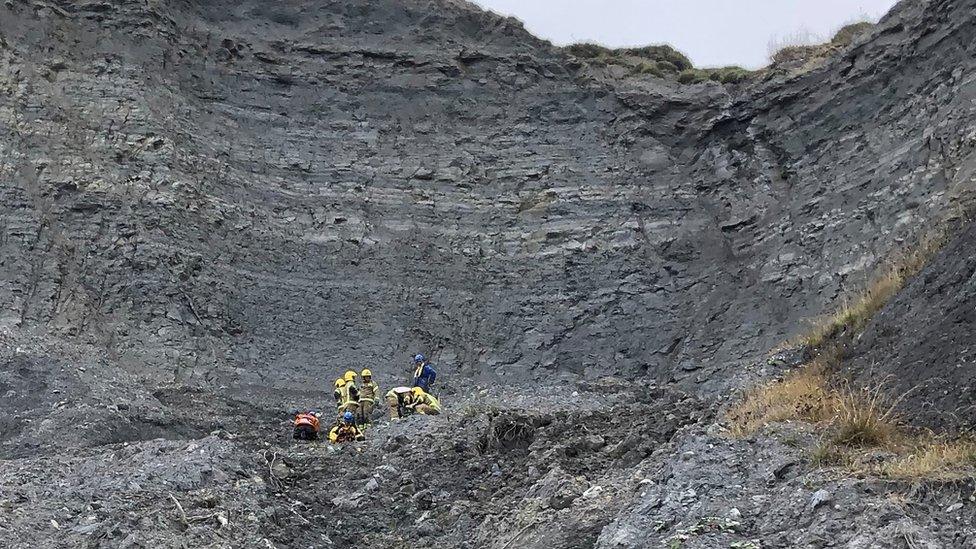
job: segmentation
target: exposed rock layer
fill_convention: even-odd
[[[516,24],[458,2],[333,2],[79,3],[19,2],[3,6],[3,204],[3,325],[46,330],[107,346],[125,367],[179,383],[307,380],[307,368],[349,360],[385,368],[421,347],[469,377],[565,370],[592,375],[624,373],[724,386],[725,373],[802,328],[801,321],[857,286],[895,243],[944,213],[973,184],[973,51],[971,2],[903,3],[867,37],[830,60],[741,88],[615,78],[587,70]]]

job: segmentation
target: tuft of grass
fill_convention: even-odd
[[[811,452],[810,457],[811,463],[816,467],[824,468],[827,467],[850,467],[852,466],[850,453],[845,449],[829,443],[821,443]]]
[[[877,447],[882,457],[879,461],[873,454],[865,454],[861,449],[838,445],[830,442],[821,443],[810,454],[811,463],[817,467],[838,467],[858,475],[875,475],[893,480],[912,481],[926,480],[947,482],[976,478],[976,441],[971,438],[949,439],[926,433],[907,433],[903,432],[883,446]]]
[[[951,440],[928,433],[913,432],[902,425],[895,412],[897,401],[887,397],[883,387],[830,386],[829,375],[823,363],[812,363],[790,373],[782,380],[755,389],[726,414],[732,436],[741,437],[753,434],[771,423],[794,421],[818,425],[824,430],[821,442],[810,453],[811,463],[817,467],[839,467],[855,474],[873,474],[897,480],[928,480],[949,481],[976,478],[976,439],[966,438]],[[885,458],[879,462],[866,453],[868,449],[881,451]]]
[[[847,24],[840,28],[828,41],[822,36],[802,29],[790,34],[772,39],[767,45],[770,61],[775,65],[780,65],[788,63],[803,63],[816,59],[825,57],[836,51],[852,44],[858,37],[867,32],[875,25],[872,21],[862,19]]]
[[[896,443],[900,436],[899,423],[895,410],[899,400],[889,400],[883,384],[872,387],[855,386],[849,383],[838,385],[831,382],[832,372],[841,360],[843,351],[839,345],[824,350],[811,362],[787,374],[782,380],[759,386],[746,394],[744,398],[727,412],[726,417],[733,436],[741,437],[750,435],[773,423],[793,421],[821,425],[829,435],[829,445],[861,448],[889,446]]]
[[[670,46],[664,45],[658,45],[635,48],[618,48],[612,49],[595,43],[577,43],[565,47],[566,51],[577,58],[589,60],[597,60],[610,63],[629,65],[645,62],[659,65],[663,71],[668,67],[674,67],[673,73],[694,67],[691,61],[683,54]]]
[[[860,36],[871,30],[876,25],[870,21],[860,21],[845,25],[835,33],[831,40],[832,45],[844,47],[850,45]]]
[[[890,402],[883,390],[882,384],[872,388],[847,386],[840,390],[835,391],[836,414],[833,421],[834,433],[831,441],[837,445],[852,447],[881,447],[894,444],[899,439],[899,429],[895,413],[895,403]]]
[[[707,76],[703,71],[694,69],[687,69],[679,72],[677,79],[680,84],[694,84],[704,82],[708,80]]]
[[[647,46],[636,48],[622,48],[612,49],[598,44],[588,43],[579,43],[564,47],[566,51],[576,57],[595,65],[615,65],[629,68],[632,75],[643,75],[647,74],[662,78],[674,79],[685,84],[704,82],[709,80],[726,84],[742,82],[755,73],[737,66],[697,69],[685,55],[670,46],[664,45]]]
[[[735,66],[727,66],[729,67],[699,69],[695,68],[682,70],[678,75],[678,82],[684,84],[693,84],[708,81],[719,82],[725,84],[729,84],[741,82],[747,79],[755,73],[741,67]]]
[[[783,47],[771,55],[771,60],[774,65],[778,65],[786,63],[807,61],[823,54],[824,46],[808,45],[792,45]]]

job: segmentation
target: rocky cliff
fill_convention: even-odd
[[[72,542],[178,544],[172,525],[123,516],[130,507],[148,512],[192,494],[210,525],[218,508],[234,508],[228,546],[357,542],[367,519],[385,524],[376,547],[432,536],[443,546],[504,546],[524,535],[546,544],[530,525],[556,520],[566,537],[559,546],[651,546],[661,540],[632,526],[647,522],[656,492],[645,490],[651,470],[700,495],[688,475],[717,468],[666,463],[672,449],[701,454],[704,426],[655,455],[683,426],[708,420],[715,408],[699,400],[747,383],[759,358],[865,282],[887,255],[972,201],[976,163],[976,49],[973,0],[905,0],[868,33],[830,55],[732,84],[678,82],[591,65],[528,34],[520,24],[455,0],[122,1],[10,0],[0,5],[0,393],[2,457],[24,459],[3,478],[21,512],[0,526],[22,537],[37,516],[65,523],[36,499],[35,475],[67,447],[87,452],[56,475],[71,506]],[[287,467],[306,471],[282,481],[281,421],[289,407],[319,403],[334,372],[368,365],[387,386],[399,379],[407,356],[424,349],[440,364],[445,392],[474,411],[439,423],[440,439],[415,424],[378,431],[372,453],[341,474],[347,454],[288,454]],[[409,492],[409,507],[346,522],[312,518],[345,509],[330,494],[335,482],[365,482],[369,476]],[[199,452],[207,458],[155,479],[99,470],[87,485],[74,472],[102,461],[152,468]],[[610,420],[609,436],[577,441],[586,451],[553,445],[577,422],[598,430]],[[567,405],[565,394],[628,403],[611,418]],[[402,470],[456,451],[434,477],[458,481],[444,488]],[[379,458],[433,437],[429,447],[382,472]],[[755,534],[787,547],[781,525],[755,525]],[[522,424],[477,406],[508,406],[533,419]],[[374,488],[359,497],[384,510],[396,502]],[[801,501],[809,478],[791,473],[791,502]],[[685,514],[696,497],[666,501],[668,513]],[[928,360],[914,345],[899,354],[900,365]],[[210,543],[210,535],[177,516],[177,528]],[[638,517],[601,530],[632,502]],[[746,448],[729,445],[722,467],[731,467]],[[46,528],[18,541],[55,544]],[[512,394],[470,391],[503,380]],[[108,491],[100,513],[90,505],[98,490]],[[966,276],[959,270],[941,292],[952,292]],[[626,378],[630,384],[591,385],[609,376]],[[959,339],[972,335],[961,312]]]
[[[967,4],[911,3],[899,7],[867,38],[831,60],[743,88],[706,84],[683,86],[655,79],[619,79],[590,70],[508,21],[461,3],[397,2],[206,2],[18,2],[4,7],[4,156],[3,323],[82,339],[110,349],[118,360],[162,380],[296,381],[336,360],[387,366],[420,347],[467,375],[536,375],[565,370],[592,376],[612,373],[705,381],[720,387],[726,370],[786,338],[806,319],[862,281],[886,251],[944,212],[972,186],[972,51]]]

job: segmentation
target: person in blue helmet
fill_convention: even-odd
[[[414,368],[412,383],[412,387],[420,387],[425,393],[432,393],[432,388],[436,378],[436,371],[423,354],[416,354],[413,360]]]
[[[342,443],[356,441],[361,441],[365,440],[364,432],[355,424],[355,418],[352,412],[346,411],[337,425],[333,427],[329,434],[329,440],[333,443]]]

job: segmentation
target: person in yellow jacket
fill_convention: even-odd
[[[365,436],[361,429],[355,423],[355,419],[352,413],[348,411],[344,413],[342,420],[333,427],[329,433],[329,440],[333,443],[342,443],[356,441],[361,441],[365,440]]]
[[[385,400],[389,408],[390,418],[394,420],[402,418],[409,414],[413,411],[411,407],[414,399],[412,388],[400,386],[402,387],[396,387],[388,391],[385,395]]]
[[[363,369],[361,373],[361,382],[359,388],[359,424],[367,427],[370,423],[375,404],[375,401],[379,394],[380,390],[378,384],[373,381],[371,369]]]
[[[411,391],[413,396],[412,403],[408,406],[416,413],[423,415],[439,415],[442,410],[440,403],[434,396],[427,393],[420,387],[413,387]]]
[[[335,379],[334,386],[333,396],[336,402],[337,418],[341,418],[344,411],[345,395],[344,387],[346,383],[342,377]]]
[[[346,411],[352,413],[355,419],[359,413],[359,400],[360,394],[355,382],[357,375],[354,371],[350,370],[343,375],[343,384],[340,390],[341,404],[338,411],[339,420]]]

